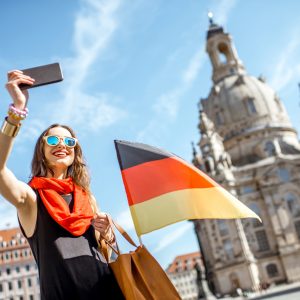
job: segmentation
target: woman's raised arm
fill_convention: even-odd
[[[6,83],[6,87],[13,101],[12,106],[9,110],[9,115],[5,118],[0,131],[0,194],[6,199],[19,209],[24,206],[25,203],[35,201],[35,194],[31,188],[26,183],[19,181],[7,167],[7,161],[12,149],[14,140],[21,126],[20,121],[26,112],[25,109],[29,96],[28,91],[19,89],[19,84],[33,84],[34,80],[28,76],[24,75],[21,71],[15,70],[8,73],[8,82]]]

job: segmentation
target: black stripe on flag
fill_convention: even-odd
[[[146,144],[129,142],[128,141],[114,140],[116,150],[118,158],[119,163],[121,170],[124,170],[131,167],[147,162],[163,159],[175,156],[171,153],[164,150],[147,145]]]

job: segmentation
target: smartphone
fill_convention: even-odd
[[[59,63],[51,63],[53,64],[49,64],[21,70],[24,74],[29,76],[36,80],[35,81],[33,85],[21,84],[19,86],[22,90],[36,87],[40,86],[54,83],[59,82],[63,80],[63,75]]]

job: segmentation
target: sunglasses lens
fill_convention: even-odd
[[[48,136],[47,139],[47,144],[51,146],[55,146],[58,145],[59,141],[59,138],[55,136]]]
[[[65,137],[64,141],[66,145],[66,146],[70,147],[74,147],[76,144],[76,140],[73,138],[69,137]]]

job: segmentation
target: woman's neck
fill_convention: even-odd
[[[47,175],[46,177],[49,178],[64,179],[66,178],[67,174],[67,170],[59,170],[55,169],[57,170],[52,170],[54,174],[50,173],[48,170]]]

